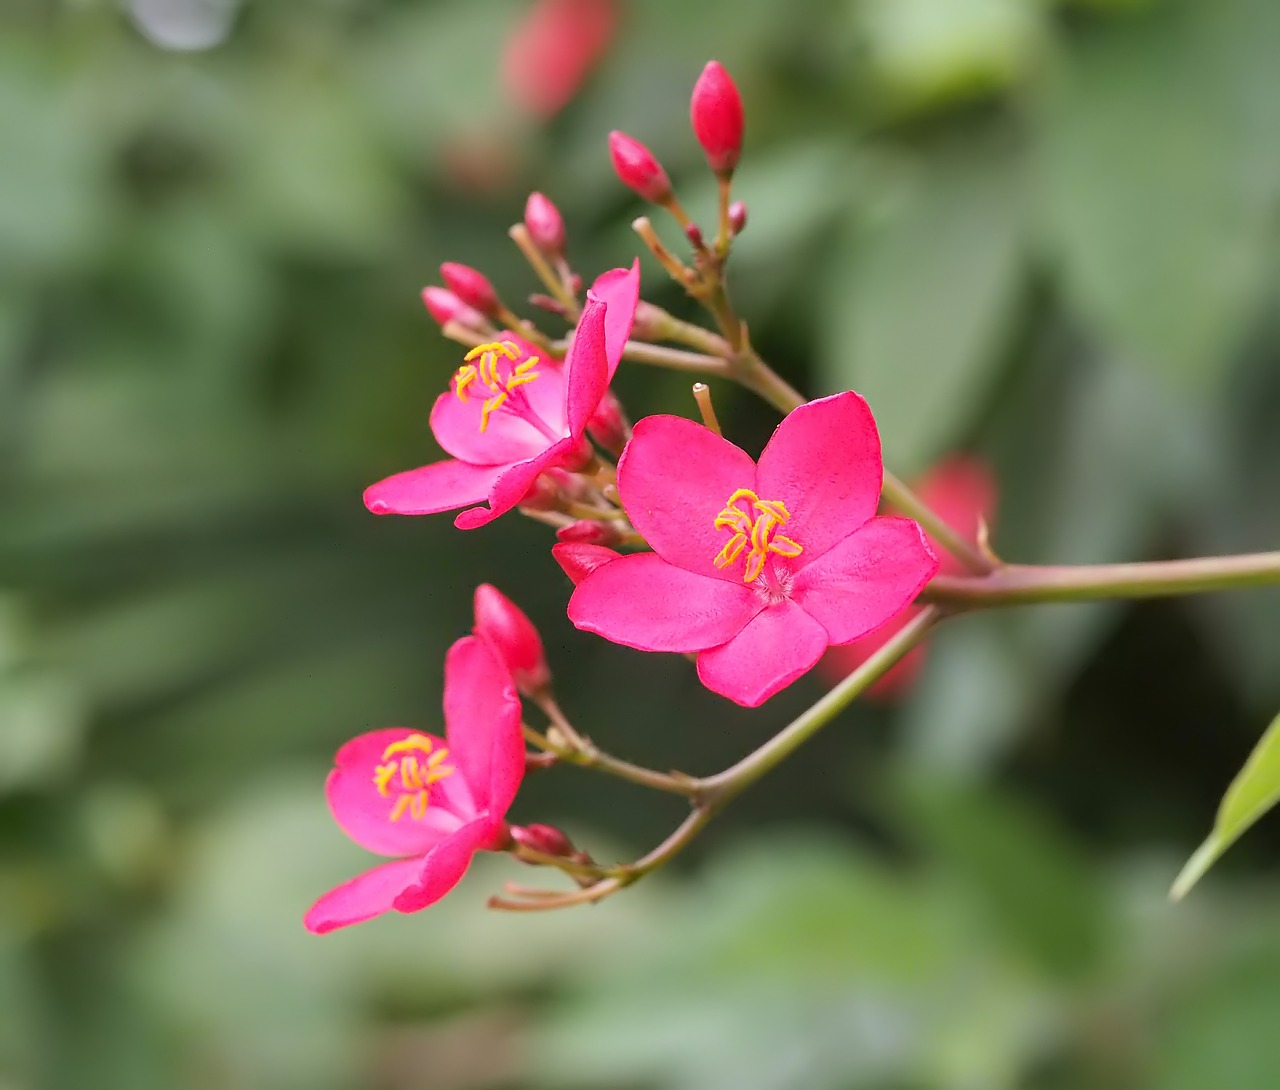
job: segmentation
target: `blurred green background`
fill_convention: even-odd
[[[908,476],[957,448],[988,456],[1001,479],[995,545],[1012,560],[1080,563],[1278,547],[1280,534],[1280,6],[1272,0],[792,0],[633,0],[600,67],[565,111],[545,122],[506,100],[496,76],[502,44],[528,5],[487,0],[7,0],[0,12],[0,1089],[773,1090],[1273,1090],[1280,1078],[1280,840],[1274,820],[1253,831],[1183,906],[1164,899],[1180,863],[1208,830],[1217,799],[1280,703],[1280,595],[1273,591],[1175,603],[1029,610],[962,620],[939,634],[922,684],[897,708],[857,707],[717,821],[681,864],[597,908],[533,917],[485,913],[482,901],[516,866],[491,857],[440,907],[316,939],[299,922],[314,896],[371,861],[331,825],[320,787],[334,747],[362,728],[438,724],[443,649],[468,629],[471,587],[492,580],[537,619],[574,720],[612,750],[642,761],[710,773],[751,749],[822,691],[808,678],[753,714],[706,693],[680,657],[641,656],[572,630],[545,529],[514,517],[464,538],[447,519],[375,519],[359,503],[364,484],[435,457],[425,413],[458,359],[415,299],[442,259],[478,265],[515,301],[535,287],[503,233],[536,187],[566,211],[573,260],[588,275],[631,260],[636,203],[610,173],[604,135],[620,127],[655,148],[697,214],[709,218],[713,190],[687,125],[687,94],[707,57],[727,63],[747,101],[748,147],[738,190],[751,209],[731,283],[763,353],[805,390],[860,389],[880,418],[890,466]],[[681,816],[675,803],[572,769],[532,776],[513,816],[560,823],[603,858],[643,852]],[[632,413],[692,410],[682,378],[628,364],[617,385]],[[734,390],[716,389],[722,419],[739,443],[758,450],[776,418]],[[649,261],[645,295],[687,314]]]

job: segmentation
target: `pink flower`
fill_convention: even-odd
[[[883,472],[878,434],[870,411],[862,397],[850,391],[802,405],[781,422],[756,464],[743,450],[683,417],[659,416],[642,419],[618,466],[619,493],[632,524],[655,551],[614,558],[586,575],[573,594],[567,612],[576,627],[646,651],[698,652],[698,676],[707,687],[745,706],[758,705],[812,668],[829,645],[847,643],[877,629],[910,602],[936,571],[937,561],[918,526],[908,519],[876,516]]]
[[[491,648],[479,639],[466,636],[451,647],[446,657],[444,696],[445,739],[406,728],[381,729],[355,737],[340,749],[326,783],[327,800],[336,822],[351,839],[371,852],[399,858],[371,869],[322,896],[305,915],[305,927],[318,935],[394,910],[404,913],[419,911],[441,899],[460,881],[476,851],[504,849],[511,837],[504,819],[522,781],[526,763],[519,701],[508,672]]]
[[[986,464],[975,458],[955,456],[939,463],[915,485],[919,497],[950,526],[970,541],[977,541],[981,522],[990,518],[996,507],[996,488],[993,474]],[[820,663],[820,673],[834,685],[862,664],[915,616],[918,607],[909,606],[876,632],[851,643],[830,649]],[[872,686],[868,694],[884,701],[898,696],[915,682],[925,662],[927,649],[922,646],[914,649]],[[940,558],[939,575],[961,574],[963,566],[931,536],[929,540]]]
[[[506,42],[501,63],[502,82],[510,98],[538,116],[549,120],[568,104],[609,46],[617,23],[617,7],[613,0],[536,0],[527,16],[515,29]]]
[[[591,451],[583,436],[615,373],[631,328],[638,297],[638,261],[631,268],[606,271],[592,287],[564,364],[545,356],[514,333],[503,332],[497,341],[475,349],[431,410],[431,426],[438,443],[454,458],[396,474],[369,487],[364,494],[365,506],[375,514],[422,515],[469,507],[455,518],[455,525],[465,530],[482,526],[518,505],[545,469],[579,465]],[[471,506],[488,500],[488,507]]]

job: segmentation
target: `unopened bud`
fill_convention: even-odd
[[[516,844],[548,856],[561,857],[576,855],[576,850],[566,834],[552,826],[536,823],[525,826],[512,825],[510,830],[511,838]]]
[[[559,542],[605,546],[617,545],[620,540],[618,532],[609,525],[593,520],[583,519],[556,530],[556,536]]]
[[[744,121],[742,101],[733,80],[719,62],[712,60],[706,65],[692,92],[690,110],[692,127],[712,169],[719,175],[728,175],[737,166],[742,146]]]
[[[476,588],[474,597],[475,633],[498,653],[510,671],[517,688],[522,694],[531,695],[546,689],[551,682],[551,674],[545,658],[542,642],[534,625],[520,609],[492,585],[482,584]]]
[[[731,233],[736,237],[745,228],[747,221],[747,207],[743,201],[736,201],[729,205],[728,215]]]
[[[545,253],[555,256],[563,253],[566,237],[566,231],[562,216],[555,204],[540,192],[532,192],[527,200],[524,215],[524,223],[536,246]]]
[[[581,275],[577,273],[572,273],[569,279],[569,284],[571,292],[575,295],[582,291],[583,283],[583,279]]]
[[[612,391],[606,390],[601,402],[587,424],[587,429],[591,436],[599,445],[619,455],[631,436],[631,428],[618,398]]]
[[[461,263],[447,262],[440,265],[440,271],[446,285],[459,300],[487,316],[496,316],[500,306],[497,294],[493,286],[485,276],[477,270]]]
[[[647,341],[659,341],[667,338],[671,323],[669,314],[663,309],[641,299],[637,304],[632,329],[632,336],[637,339]]]
[[[553,546],[551,550],[553,557],[576,587],[595,570],[618,558],[621,554],[608,547],[588,543],[562,542]]]
[[[485,320],[482,314],[462,301],[458,296],[448,289],[436,286],[428,286],[422,290],[421,297],[426,308],[434,320],[443,327],[452,320],[471,329],[483,326]]]
[[[561,505],[561,499],[559,490],[554,480],[550,479],[546,474],[542,474],[534,481],[520,501],[519,506],[536,510],[557,510]]]
[[[528,298],[529,304],[547,312],[563,317],[568,317],[564,304],[545,293],[531,293]]]
[[[609,136],[610,153],[615,172],[621,181],[644,199],[657,204],[665,203],[672,195],[671,182],[666,172],[649,150],[642,144],[616,129]]]
[[[702,249],[704,246],[704,238],[701,230],[697,224],[691,222],[685,227],[684,232],[689,241],[695,249]]]

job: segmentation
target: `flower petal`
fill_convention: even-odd
[[[611,382],[622,357],[626,342],[630,336],[638,303],[640,282],[639,263],[637,258],[629,269],[617,268],[601,274],[594,282],[589,292],[599,298],[606,304],[605,327],[605,350],[608,368],[608,378]]]
[[[796,571],[817,558],[876,514],[883,478],[883,469],[878,431],[867,403],[856,393],[846,392],[810,402],[794,410],[780,423],[761,455],[757,475],[757,491],[762,499],[784,501],[792,517],[784,533],[801,544],[804,551],[791,565]]]
[[[451,510],[480,502],[486,498],[497,479],[508,469],[508,465],[473,465],[462,461],[446,460],[399,473],[384,479],[366,489],[363,497],[366,508],[374,514],[423,515]]]
[[[420,869],[415,882],[396,896],[392,905],[398,912],[407,913],[418,911],[438,901],[454,888],[466,872],[475,853],[491,845],[500,823],[486,815],[476,821],[463,827],[455,834],[432,850],[423,861],[419,859]]]
[[[581,582],[570,599],[567,616],[578,629],[595,633],[615,643],[647,651],[686,652],[712,647],[733,638],[765,605],[764,599],[741,583],[708,578],[674,566],[653,553],[625,555],[596,569]]]
[[[716,529],[714,521],[736,489],[755,487],[756,466],[748,454],[703,426],[683,418],[663,415],[644,418],[635,425],[634,435],[618,463],[618,485],[623,503],[633,525],[660,557],[684,569],[722,581],[742,584],[742,566],[717,569],[712,562],[729,539],[729,531]]]
[[[619,558],[622,554],[608,547],[589,543],[567,542],[559,542],[551,548],[552,556],[576,586],[600,566]]]
[[[794,603],[785,600],[763,609],[733,640],[698,655],[697,669],[699,677],[708,688],[744,706],[755,707],[810,670],[820,658],[827,646],[827,634],[821,625]]]
[[[566,438],[547,448],[531,459],[501,468],[488,493],[489,507],[475,507],[460,513],[454,520],[455,526],[461,529],[473,529],[485,525],[516,507],[534,485],[539,475],[548,467],[563,463],[573,458],[579,448],[577,442],[571,438]]]
[[[871,633],[850,643],[830,647],[819,663],[819,672],[833,687],[861,666],[919,612],[915,606],[908,606]],[[891,701],[904,694],[915,682],[923,668],[927,657],[927,646],[921,645],[914,648],[868,688],[866,696],[879,701]]]
[[[500,819],[506,814],[524,775],[525,750],[521,726],[521,704],[508,669],[485,641],[470,635],[454,642],[445,659],[444,708],[446,736],[452,757],[473,794],[478,808]]]
[[[342,927],[362,922],[391,910],[397,897],[407,889],[416,887],[423,867],[422,858],[411,858],[386,863],[365,872],[321,896],[305,915],[304,924],[311,933],[323,934]]]
[[[938,562],[918,525],[909,519],[894,517],[876,517],[796,574],[791,590],[792,598],[826,628],[832,644],[848,643],[880,627],[911,602],[937,570]]]
[[[606,317],[606,303],[588,291],[587,299],[573,336],[566,358],[566,416],[569,433],[577,438],[582,436],[588,421],[598,406],[608,386],[609,374],[605,337]]]
[[[459,769],[456,755],[449,754],[434,767],[453,770],[426,786],[425,810],[419,809],[417,818],[400,800],[405,794],[414,795],[426,761],[448,745],[442,738],[399,726],[361,734],[341,747],[326,783],[326,797],[336,822],[351,839],[369,851],[392,856],[421,855],[478,813],[473,792]],[[407,764],[401,776],[400,761]]]
[[[977,543],[981,522],[991,519],[995,510],[997,487],[993,473],[985,462],[973,456],[954,455],[938,463],[914,485],[917,496],[946,523],[968,541]],[[930,543],[938,555],[941,574],[961,574],[964,566],[930,536]]]

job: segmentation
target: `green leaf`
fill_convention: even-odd
[[[851,242],[828,273],[820,363],[826,388],[855,389],[868,399],[879,423],[887,460],[900,474],[918,471],[956,442],[990,392],[1020,288],[1023,223],[1019,162],[1014,151],[1000,138],[967,139],[931,147],[885,179],[884,197],[856,227]]]
[[[1172,886],[1170,896],[1175,900],[1181,900],[1217,860],[1242,834],[1280,800],[1280,716],[1276,716],[1240,772],[1228,788],[1218,812],[1213,831],[1188,861]]]

